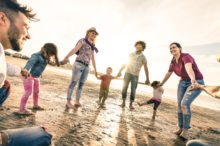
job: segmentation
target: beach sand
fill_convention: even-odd
[[[17,116],[12,113],[18,110],[20,99],[23,93],[23,88],[21,80],[17,77],[7,77],[11,84],[11,92],[10,96],[3,106],[7,107],[4,111],[0,111],[0,130],[41,125],[47,128],[49,132],[53,134],[53,143],[57,146],[110,146],[163,146],[184,146],[186,143],[172,133],[177,127],[176,102],[164,99],[158,110],[158,115],[155,121],[151,121],[152,111],[152,106],[139,107],[135,104],[136,109],[134,111],[130,111],[127,107],[124,109],[120,108],[121,98],[120,90],[112,89],[110,90],[109,97],[106,102],[106,109],[98,109],[96,103],[98,97],[99,85],[88,80],[85,84],[81,99],[83,106],[75,110],[65,110],[65,100],[67,88],[71,77],[61,73],[54,72],[50,69],[45,71],[42,78],[41,77],[40,103],[46,110],[42,111],[38,111],[33,115],[28,117],[22,116]],[[190,131],[190,139],[203,139],[208,141],[215,146],[220,146],[220,116],[219,111],[193,106],[192,109],[193,113],[192,122],[191,121],[192,128]],[[18,65],[23,66],[26,61],[15,58],[7,57],[8,61]],[[137,94],[137,100],[142,101],[150,98],[140,94]],[[32,99],[30,99],[28,103],[28,108],[32,107]]]

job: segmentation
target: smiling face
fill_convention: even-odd
[[[6,31],[0,35],[4,36],[3,37],[1,40],[2,45],[3,45],[5,49],[11,48],[16,51],[21,51],[23,47],[24,43],[27,39],[30,39],[30,36],[28,32],[29,26],[29,21],[27,17],[22,13],[19,12],[18,14],[14,14],[12,18],[7,17],[4,13],[1,13],[1,25],[3,24]]]
[[[88,31],[87,38],[93,41],[95,41],[96,37],[97,37],[97,33],[94,31],[90,31],[89,33]]]
[[[142,52],[143,50],[143,46],[141,44],[138,44],[136,45],[135,46],[137,52]]]
[[[107,75],[111,75],[112,73],[112,69],[111,68],[107,68],[106,73]]]
[[[181,48],[178,48],[176,44],[171,44],[170,47],[170,51],[173,56],[176,56],[181,54]]]

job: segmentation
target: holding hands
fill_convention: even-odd
[[[117,77],[121,77],[122,75],[120,71],[117,75]]]
[[[161,82],[156,86],[159,87],[163,86],[163,82],[162,84]]]
[[[30,73],[25,69],[22,68],[21,71],[21,75],[26,78],[30,77]]]
[[[61,62],[60,60],[60,65],[64,65],[68,63],[69,61],[69,59],[68,58],[64,58]]]
[[[146,85],[150,85],[150,82],[148,78],[145,82]]]
[[[95,72],[95,76],[97,79],[98,75],[97,71],[95,71]]]

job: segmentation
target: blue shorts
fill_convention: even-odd
[[[6,145],[9,146],[50,146],[51,144],[52,135],[45,131],[45,129],[41,127],[29,127],[27,128],[13,129],[1,131],[6,135]]]
[[[9,95],[10,91],[10,85],[8,81],[6,80],[2,88],[0,88],[0,106],[2,106],[2,105]]]

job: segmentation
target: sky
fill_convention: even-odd
[[[44,43],[49,42],[55,43],[59,48],[59,55],[61,59],[74,47],[77,41],[85,36],[85,31],[91,27],[96,27],[100,35],[97,38],[96,45],[101,51],[96,55],[98,70],[104,72],[106,67],[112,66],[115,74],[122,64],[127,62],[128,55],[134,51],[134,43],[138,40],[144,40],[147,44],[147,48],[144,53],[147,57],[150,72],[150,76],[154,79],[158,78],[162,79],[164,73],[166,72],[170,62],[171,56],[169,52],[169,44],[174,41],[180,42],[185,50],[192,54],[202,65],[202,69],[208,77],[213,71],[220,74],[220,69],[216,69],[216,65],[220,65],[216,61],[215,54],[209,51],[210,47],[216,53],[220,52],[220,0],[186,0],[182,1],[174,0],[62,0],[17,0],[22,3],[31,6],[37,14],[37,17],[41,20],[38,22],[31,22],[30,33],[32,37],[26,44],[22,53],[29,55],[39,50]],[[212,72],[207,72],[206,67],[212,67]],[[209,78],[211,84],[217,80]],[[142,70],[141,76],[144,77]],[[177,80],[174,77],[173,81]],[[72,63],[74,58],[73,56]]]

